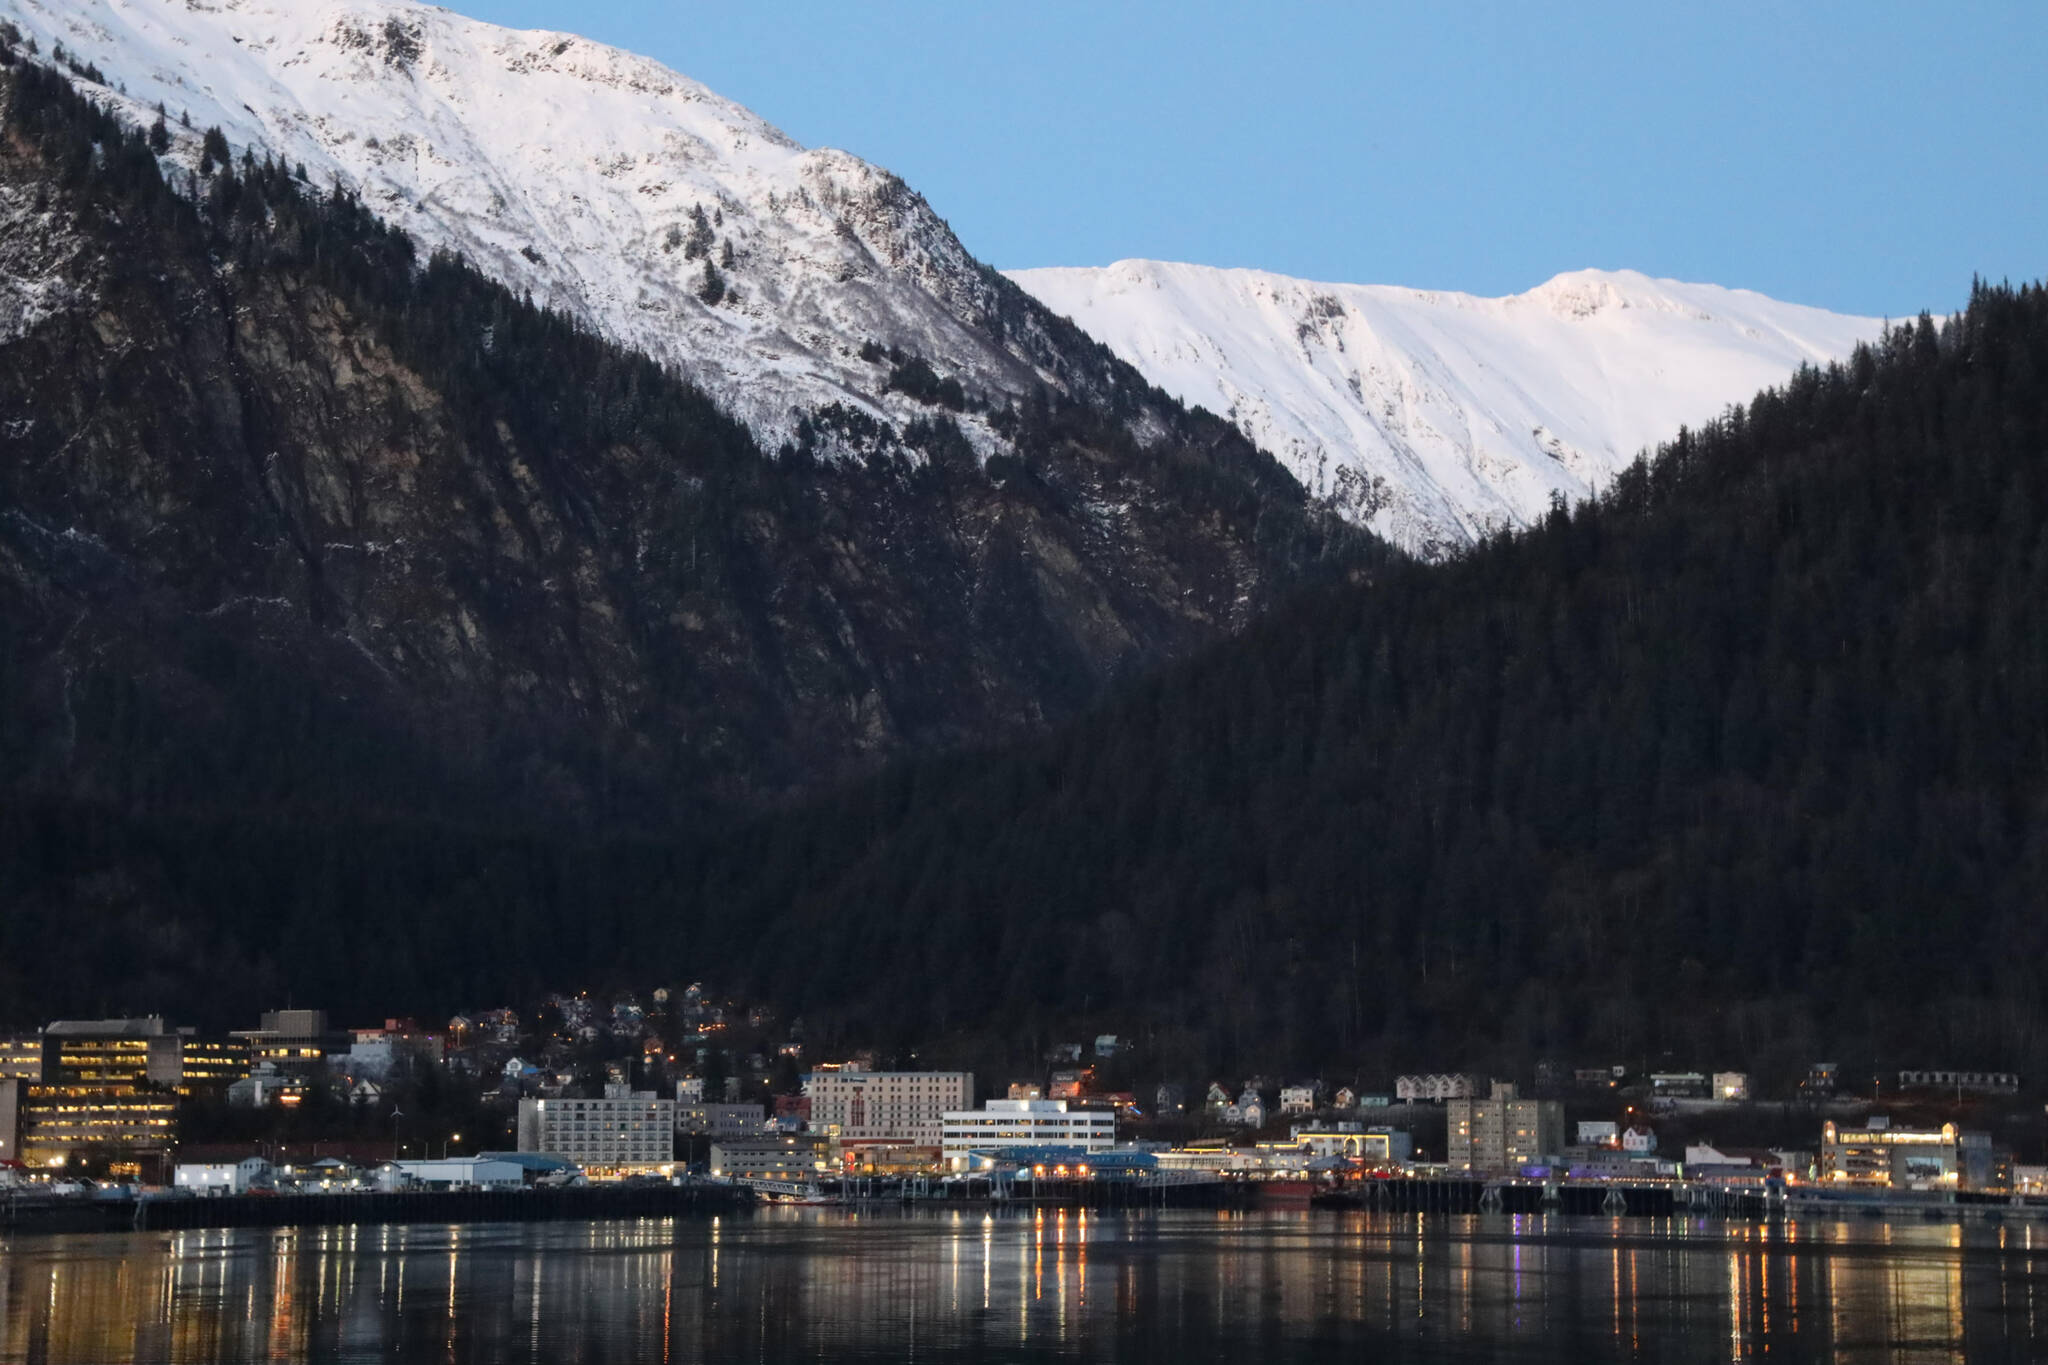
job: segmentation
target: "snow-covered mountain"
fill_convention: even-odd
[[[677,365],[773,446],[794,426],[794,413],[838,401],[903,420],[921,410],[906,397],[883,392],[890,365],[860,358],[868,341],[916,354],[975,394],[1022,394],[1048,376],[1026,337],[999,341],[988,322],[1005,287],[969,255],[923,199],[890,174],[841,151],[806,150],[755,114],[653,61],[563,33],[508,30],[406,0],[3,0],[0,11],[48,54],[55,48],[105,74],[106,96],[146,122],[161,103],[188,165],[199,157],[199,130],[219,125],[237,157],[248,146],[304,166],[316,186],[339,182],[427,247],[460,251],[493,278],[576,315],[606,336]],[[723,280],[723,297],[705,288],[709,271]],[[969,418],[969,435],[986,444],[986,430]]]
[[[1127,260],[1105,268],[1016,270],[1009,276],[1180,400],[1225,415],[1296,474],[1305,486],[1386,538],[1424,555],[1441,554],[1502,525],[1525,524],[1559,494],[1573,500],[1594,491],[1644,449],[1786,378],[1802,363],[1836,360],[1881,331],[1881,322],[1773,301],[1752,292],[1652,279],[1631,271],[1565,273],[1526,293],[1498,299],[1388,287],[1313,283],[1269,273]]]
[[[968,398],[1021,398],[1043,382],[1071,388],[1092,351],[971,256],[924,200],[894,176],[841,151],[804,149],[755,114],[653,61],[563,33],[507,30],[409,0],[0,0],[0,19],[104,78],[98,95],[144,123],[167,111],[174,161],[197,167],[203,129],[220,126],[232,147],[302,165],[315,185],[341,184],[427,247],[459,251],[490,276],[680,369],[775,449],[804,415],[838,402],[902,425],[931,409],[890,385],[892,346],[961,383]],[[1582,271],[1505,299],[1306,282],[1259,272],[1127,261],[1104,269],[1015,271],[1010,278],[1177,398],[1225,415],[1343,515],[1412,550],[1432,555],[1541,512],[1554,493],[1582,497],[1647,446],[1877,332],[1878,324],[1717,288]],[[961,425],[984,456],[1002,444],[970,401]]]

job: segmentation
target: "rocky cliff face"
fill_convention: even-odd
[[[778,460],[697,387],[447,259],[428,264],[358,198],[315,190],[288,168],[244,158],[170,191],[143,136],[16,51],[0,85],[0,685],[0,748],[13,788],[154,808],[228,805],[472,813],[508,807],[545,820],[666,822],[710,803],[770,799],[851,774],[904,750],[968,743],[1073,712],[1109,684],[1230,632],[1278,594],[1357,551],[1353,535],[1309,508],[1285,474],[1220,421],[1190,416],[1071,334],[1092,380],[988,411],[1006,452],[987,461],[941,403],[897,424],[847,405],[806,416]]]

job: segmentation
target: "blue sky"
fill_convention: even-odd
[[[2048,274],[2048,0],[1990,3],[1794,0],[1772,3],[1397,4],[899,3],[455,0],[455,9],[499,23],[565,29],[646,53],[742,102],[807,144],[839,146],[895,171],[927,197],[977,255],[1002,267],[1102,263],[1133,256],[1260,267],[1311,278],[1506,293],[1591,265],[1743,287],[1844,311],[1896,316],[1960,306],[1973,272],[2015,280]]]

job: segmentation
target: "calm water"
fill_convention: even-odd
[[[832,1209],[791,1209],[715,1219],[15,1237],[0,1243],[0,1362],[552,1362],[1016,1361],[1603,1360],[1986,1361],[2048,1358],[2048,1230],[1863,1222],[1772,1225],[1677,1220],[1205,1213],[987,1218],[978,1213],[857,1215]]]

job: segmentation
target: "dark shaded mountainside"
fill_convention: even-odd
[[[2048,1061],[2048,289],[1976,288],[1967,311],[1941,328],[1925,317],[1829,372],[1808,371],[1627,471],[1604,497],[1440,566],[1395,564],[1368,587],[1328,590],[1041,743],[980,761],[917,767],[709,855],[697,890],[719,949],[814,1020],[835,1012],[867,1030],[921,1038],[993,1027],[1085,1036],[1084,1023],[1142,1036],[1184,1073],[1322,1064],[1384,1084],[1387,1069],[1727,1060],[1782,1079],[1815,1060],[2044,1069]]]
[[[362,207],[222,145],[188,199],[168,189],[148,137],[95,110],[56,72],[21,59],[11,65],[0,167],[0,268],[12,313],[0,335],[0,755],[10,791],[104,803],[123,812],[422,815],[647,831],[846,779],[898,754],[985,741],[1073,715],[1108,686],[1238,629],[1281,593],[1366,551],[1358,536],[1310,508],[1288,476],[1218,419],[1182,411],[1006,283],[1012,329],[1043,339],[1063,387],[996,415],[1015,442],[983,470],[948,413],[964,396],[934,376],[931,415],[897,432],[843,407],[813,413],[798,444],[771,459],[693,387],[444,259],[425,261]],[[870,448],[868,461],[815,459],[810,437],[829,427],[834,449]]]
[[[499,998],[568,977],[704,975],[803,1015],[815,1039],[916,1044],[988,1063],[1098,1029],[1138,1036],[1162,1071],[1514,1066],[1533,1060],[1740,1062],[1769,1077],[1824,1057],[2041,1070],[2048,908],[2048,292],[1981,288],[1957,320],[1904,327],[1842,368],[1805,374],[1627,472],[1605,497],[1437,567],[1381,558],[1365,583],[1326,589],[1040,739],[917,761],[750,822],[614,839],[502,817],[529,802],[592,810],[581,774],[632,776],[650,746],[678,745],[677,784],[706,781],[708,754],[747,753],[753,654],[681,650],[677,677],[736,679],[690,714],[723,738],[620,723],[585,678],[588,712],[526,700],[552,673],[495,671],[509,640],[569,638],[561,601],[581,561],[540,553],[565,542],[645,592],[672,581],[688,525],[649,526],[653,573],[602,534],[534,533],[528,560],[457,556],[369,582],[400,597],[367,618],[359,562],[303,528],[318,465],[263,437],[183,445],[246,513],[64,520],[45,505],[146,507],[171,464],[71,452],[169,449],[179,428],[130,409],[127,443],[9,435],[0,678],[12,783],[0,826],[0,996],[51,1013],[119,1000],[204,1020],[293,996],[364,1015]],[[837,498],[1015,509],[1091,469],[1129,479],[1113,427],[1069,406],[1019,417],[1067,433],[1017,468],[893,473],[724,459],[723,428],[670,387],[681,449],[620,438],[555,446],[492,425],[557,394],[569,433],[634,390],[567,333],[542,368],[495,375],[460,271],[371,268],[344,293],[324,233],[360,215],[279,191],[259,233],[236,205],[280,176],[247,169],[196,218],[167,196],[148,198],[192,245],[107,269],[146,300],[187,260],[196,303],[145,317],[229,316],[238,358],[275,318],[355,318],[362,355],[433,354],[408,372],[453,415],[410,449],[425,470],[468,451],[441,506],[528,507],[505,491],[529,476],[563,525],[609,527],[582,512],[616,459],[700,470],[726,594],[692,599],[799,621],[811,557],[741,558],[733,527],[871,523]],[[491,630],[492,649],[425,651],[440,697],[478,668],[474,789],[455,785],[434,734],[450,712],[377,709],[390,649],[361,650],[337,620],[465,634],[458,608]],[[32,191],[86,197],[92,233],[141,231],[111,184],[153,173],[125,148],[63,156],[17,112],[6,155],[69,166],[43,184],[8,171],[9,213]],[[85,414],[122,409],[51,362],[4,401]],[[74,347],[90,376],[123,312],[99,308],[6,344]],[[1235,489],[1227,459],[1155,454],[1191,488]],[[296,609],[240,616],[244,575]],[[195,581],[174,548],[240,547]],[[315,385],[234,412],[318,411]],[[1314,540],[1246,533],[1233,542],[1307,558]],[[405,407],[385,388],[334,430]],[[477,792],[473,820],[428,817],[461,790]],[[525,717],[562,718],[553,749],[533,739]],[[514,329],[558,326],[500,300]]]

